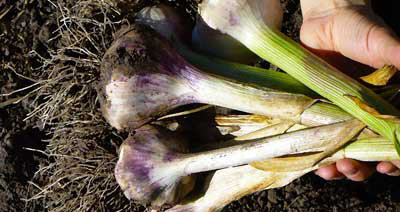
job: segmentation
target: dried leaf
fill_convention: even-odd
[[[215,122],[217,123],[217,127],[220,131],[222,135],[229,134],[236,136],[241,136],[260,130],[269,126],[277,124],[282,121],[278,119],[273,119],[265,116],[252,114],[253,115],[219,115],[215,117]]]
[[[169,212],[179,212],[183,211],[200,212],[212,212],[221,210],[225,205],[246,195],[262,190],[275,188],[284,186],[296,179],[313,170],[309,169],[291,172],[267,172],[256,169],[248,165],[243,166],[233,167],[219,170],[215,172],[211,179],[206,192],[199,198],[191,202],[185,202],[166,211]]]
[[[362,139],[375,138],[380,136],[379,134],[375,133],[375,132],[368,128],[364,128],[364,130],[357,136],[357,140]]]
[[[382,86],[387,84],[388,82],[394,75],[397,71],[397,69],[392,65],[384,65],[383,67],[370,74],[366,76],[361,77],[361,78],[363,81],[376,86]]]
[[[325,150],[316,158],[313,165],[316,165],[324,159],[333,154],[346,144],[352,139],[360,133],[366,126],[364,123],[356,119],[355,118],[353,122],[354,124],[350,127],[352,128],[350,132],[344,133],[338,135],[338,141],[336,142],[331,143],[327,145]]]
[[[292,121],[283,121],[283,122],[260,129],[245,135],[240,136],[234,139],[234,140],[239,141],[255,139],[281,134],[286,132],[290,127],[294,125],[294,122]]]
[[[383,120],[396,123],[400,123],[400,118],[396,116],[388,115],[383,115],[379,113],[376,109],[368,105],[361,100],[357,97],[348,95],[345,95],[350,98],[354,101],[354,103],[358,106],[363,110],[369,113],[375,117]]]
[[[225,126],[240,125],[240,126],[245,125],[262,125],[266,126],[278,123],[281,121],[278,119],[274,119],[266,116],[253,114],[251,115],[226,115],[222,116],[220,115],[215,117],[215,120],[217,124],[221,126]]]
[[[208,109],[214,106],[212,105],[206,105],[196,108],[180,112],[172,114],[169,114],[159,118],[156,120],[164,120],[164,119],[176,117],[181,116],[187,115],[201,111]]]
[[[274,158],[262,161],[255,162],[250,164],[252,166],[258,169],[266,171],[277,172],[283,172],[294,171],[303,170],[312,167],[315,161],[320,157],[321,153],[312,153],[310,154],[303,154],[287,156],[286,157]]]
[[[357,106],[366,112],[367,112],[372,115],[376,116],[377,115],[381,115],[376,109],[368,105],[361,100],[357,97],[349,95],[345,95],[345,96],[350,98]]]
[[[373,115],[376,117],[382,119],[386,121],[397,123],[400,123],[400,118],[396,116],[388,115]]]

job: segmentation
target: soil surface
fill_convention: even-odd
[[[55,161],[58,157],[47,155],[46,145],[50,144],[54,145],[54,137],[52,133],[58,125],[46,125],[42,123],[45,118],[30,113],[43,102],[47,102],[46,98],[35,98],[35,91],[37,79],[43,79],[40,71],[44,62],[38,55],[49,58],[52,51],[62,46],[63,42],[48,41],[56,35],[58,18],[57,13],[56,1],[44,0],[0,0],[0,95],[0,153],[0,211],[8,212],[19,211],[61,211],[61,206],[64,202],[77,197],[79,193],[65,195],[70,188],[59,188],[55,196],[41,196],[33,199],[42,187],[53,180],[46,175],[35,174],[38,170]],[[348,180],[326,181],[311,173],[296,180],[285,187],[256,193],[245,197],[226,206],[223,211],[400,211],[400,183],[399,178],[375,174],[363,182],[353,182]],[[103,198],[95,199],[90,209],[80,211],[146,211],[143,207],[128,203],[123,198],[120,191],[116,189],[116,194],[113,193]],[[299,40],[299,30],[302,20],[298,0],[282,0],[285,10],[283,31],[295,40]],[[400,34],[400,14],[397,10],[400,5],[397,1],[381,1],[375,0],[373,5],[376,12],[380,14],[396,33]],[[114,155],[121,138],[114,133],[110,128],[97,126],[96,130],[105,131],[99,136],[92,136],[88,131],[82,139],[106,139],[115,141],[115,146],[98,142],[84,147],[85,151],[99,148],[107,154]],[[120,7],[120,12],[114,15],[115,19],[124,18],[131,20],[129,13],[137,10],[147,4],[142,1],[122,1],[115,6]],[[194,9],[186,6],[186,0],[179,7],[184,11],[193,13]],[[67,0],[63,7],[73,10],[74,0]],[[112,205],[98,210],[96,205]],[[91,14],[95,19],[98,14]],[[136,6],[124,7],[129,4]],[[81,80],[78,75],[75,80]],[[70,211],[76,211],[71,206]],[[97,200],[105,202],[100,204]],[[68,207],[63,211],[69,211]]]

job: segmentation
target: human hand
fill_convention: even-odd
[[[392,64],[400,69],[400,42],[394,34],[377,15],[375,15],[369,5],[369,1],[365,0],[301,0],[301,4],[303,16],[303,22],[300,33],[300,37],[303,44],[316,54],[319,54],[330,62],[332,62],[332,55],[336,55],[334,58],[336,65],[340,63],[337,56],[341,55],[363,64],[378,68],[386,64]],[[360,181],[364,180],[373,173],[375,169],[379,172],[393,176],[400,176],[400,161],[380,162],[375,168],[373,164],[365,163],[349,159],[344,159],[338,161],[334,164],[320,168],[316,172],[316,174],[327,180],[338,179],[345,177],[355,181]]]

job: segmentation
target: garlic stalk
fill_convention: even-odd
[[[173,8],[166,5],[161,4],[155,6],[143,8],[136,16],[136,22],[149,26],[156,31],[169,40],[180,54],[190,63],[196,67],[207,72],[225,77],[234,79],[241,82],[254,84],[265,87],[292,93],[298,93],[313,97],[319,97],[316,93],[292,77],[285,73],[260,68],[232,62],[200,54],[193,51],[188,47],[189,45],[187,40],[190,35],[187,30],[190,28],[183,17]],[[226,48],[222,46],[221,48]]]
[[[194,28],[192,32],[192,47],[195,51],[203,54],[230,61],[245,64],[250,64],[255,62],[258,58],[258,56],[249,50],[236,40],[228,35],[222,33],[207,26],[200,17],[198,17]]]
[[[202,20],[201,16],[198,16],[196,24],[192,32],[192,47],[197,51],[205,54],[206,55],[211,55],[228,61],[232,61],[240,63],[247,64],[254,63],[258,57],[252,52],[245,47],[239,42],[233,38],[226,34],[220,32],[211,28]],[[279,0],[270,0],[268,7],[265,8],[263,15],[266,16],[269,24],[279,30],[282,24],[283,14],[283,8],[282,8]]]
[[[181,212],[185,211],[198,212],[213,212],[218,211],[231,202],[237,200],[246,195],[262,190],[282,187],[305,174],[314,170],[321,166],[331,163],[343,158],[350,158],[363,161],[375,161],[396,160],[400,159],[394,147],[394,144],[386,139],[381,137],[376,138],[356,140],[333,155],[325,159],[317,165],[312,167],[314,160],[307,160],[306,156],[294,156],[286,158],[275,158],[264,161],[263,169],[267,163],[268,169],[259,170],[247,165],[222,169],[217,171],[212,175],[206,191],[198,198],[194,200],[183,202],[166,211],[171,212]]]
[[[364,110],[353,100],[355,98],[377,110],[380,114],[398,116],[400,112],[387,102],[370,90],[344,74],[313,54],[286,36],[263,21],[263,11],[268,5],[269,0],[238,0],[234,1],[224,0],[206,0],[201,3],[199,9],[203,20],[212,28],[232,36],[258,55],[277,66],[318,93],[322,96],[330,100],[344,110],[365,123],[372,129],[396,144],[396,150],[400,151],[398,138],[400,131],[400,125],[396,122],[389,120],[384,117],[379,117]]]
[[[234,81],[202,72],[185,61],[165,39],[152,30],[138,25],[131,29],[120,32],[119,38],[115,40],[105,55],[102,62],[101,103],[103,115],[112,126],[120,130],[125,129],[135,129],[164,114],[170,110],[184,104],[195,103],[202,103],[216,105],[250,113],[285,119],[298,120],[301,112],[315,101],[310,98],[299,94],[294,94],[277,91],[258,86],[242,84]]]
[[[119,159],[115,171],[115,176],[124,193],[129,199],[133,199],[144,204],[152,203],[153,205],[157,206],[174,201],[174,193],[182,181],[182,177],[191,175],[191,174],[235,166],[289,154],[293,154],[305,152],[326,146],[328,144],[340,141],[352,139],[365,125],[354,119],[349,121],[308,129],[293,132],[275,136],[251,140],[252,141],[243,144],[202,152],[189,154],[182,152],[175,148],[177,144],[182,142],[180,136],[173,132],[148,125],[138,129],[134,135],[130,137],[121,145]]]

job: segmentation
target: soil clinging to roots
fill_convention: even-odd
[[[42,153],[47,159],[42,161],[40,167],[31,183],[32,196],[26,200],[28,205],[41,204],[50,211],[145,211],[143,207],[130,202],[124,197],[117,184],[113,175],[117,156],[118,147],[126,135],[117,134],[103,119],[100,112],[96,89],[99,76],[99,68],[102,56],[110,45],[113,39],[112,35],[123,25],[129,25],[134,19],[134,13],[146,6],[157,3],[156,1],[144,1],[84,0],[76,1],[50,1],[56,12],[51,22],[48,23],[49,29],[45,43],[47,49],[46,53],[31,51],[32,56],[38,60],[40,65],[34,71],[41,74],[36,77],[37,81],[33,87],[31,101],[34,109],[28,114],[27,119],[35,119],[41,128],[46,130],[49,134],[48,145],[45,151],[31,150]],[[195,7],[187,7],[192,2],[170,3],[190,14],[194,14]]]

